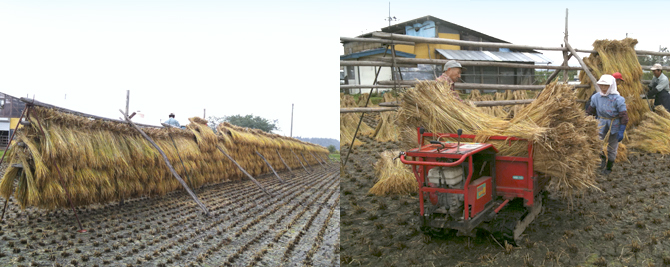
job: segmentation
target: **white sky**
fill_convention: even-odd
[[[622,1],[618,0],[600,1],[583,0],[579,1],[474,1],[391,1],[391,15],[398,19],[394,24],[429,15],[460,25],[515,44],[558,47],[563,43],[565,27],[565,9],[569,8],[568,25],[569,42],[573,48],[591,49],[594,41],[600,39],[624,39],[627,32],[629,37],[639,39],[636,49],[658,51],[660,45],[666,47],[670,46],[670,40],[665,33],[663,22],[666,18],[664,11],[669,6],[663,1]],[[340,17],[340,36],[351,37],[378,30],[389,25],[384,19],[389,16],[389,1],[361,1],[341,0],[340,7],[347,7]],[[552,65],[560,65],[563,61],[561,52],[540,51],[554,61]],[[573,58],[568,63],[572,66],[579,66],[577,60]],[[583,57],[589,54],[578,53]],[[342,45],[339,51],[343,55]]]
[[[207,116],[242,115],[251,114],[280,122],[278,134],[289,135],[291,124],[291,104],[295,103],[293,136],[334,138],[339,140],[338,58],[340,47],[337,37],[337,5],[333,3],[314,3],[310,1],[111,1],[47,1],[26,0],[22,1],[0,1],[0,91],[17,97],[34,96],[36,100],[83,112],[113,118],[120,118],[119,109],[125,109],[126,90],[130,90],[130,110],[145,113],[145,119],[135,117],[133,121],[156,125],[172,111],[183,125],[189,117],[202,116],[205,108]]]

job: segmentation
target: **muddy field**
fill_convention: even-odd
[[[30,208],[23,211],[11,202],[4,220],[0,225],[0,266],[268,266],[339,265],[339,174],[335,163],[326,169],[318,165],[310,167],[311,173],[300,170],[293,170],[297,177],[292,178],[288,172],[279,174],[287,183],[281,184],[273,174],[257,177],[273,196],[266,195],[250,181],[215,184],[194,191],[208,207],[212,216],[206,218],[191,198],[185,192],[175,192],[163,197],[147,199],[133,199],[120,206],[116,203],[79,208],[79,217],[87,233],[78,233],[77,223],[71,209],[48,212]]]
[[[398,149],[399,143],[380,143],[366,137],[361,137],[366,144],[353,149],[351,158],[342,175],[341,192],[341,238],[340,257],[342,265],[365,266],[664,266],[670,264],[670,158],[657,154],[637,153],[633,152],[629,155],[630,163],[616,164],[611,175],[605,177],[597,176],[601,191],[592,190],[574,199],[571,207],[566,201],[550,195],[545,200],[543,213],[527,228],[518,247],[500,245],[488,234],[480,234],[475,238],[449,236],[438,238],[429,237],[419,230],[419,201],[416,194],[411,195],[380,197],[366,194],[375,182],[373,166],[382,150]],[[346,155],[347,149],[343,147],[342,158]]]

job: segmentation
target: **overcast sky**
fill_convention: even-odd
[[[28,96],[37,100],[79,111],[112,118],[120,117],[119,109],[125,109],[126,90],[130,90],[130,110],[144,112],[145,118],[134,117],[134,121],[156,125],[173,111],[181,124],[187,124],[187,117],[202,116],[205,108],[207,116],[243,115],[252,114],[280,122],[278,134],[289,135],[291,124],[291,104],[295,103],[293,136],[339,138],[338,58],[340,47],[337,37],[337,2],[295,1],[92,1],[38,1],[32,0],[4,1],[0,3],[0,92],[20,97]]]
[[[479,1],[391,1],[390,14],[398,19],[394,24],[429,15],[460,25],[515,44],[558,47],[563,43],[565,27],[565,11],[569,8],[568,25],[569,42],[573,48],[592,49],[593,42],[598,39],[622,39],[627,36],[638,39],[637,49],[658,51],[660,45],[665,47],[670,46],[670,39],[665,32],[664,22],[668,5],[665,1],[590,1],[586,0],[576,1]],[[345,8],[340,18],[340,36],[351,37],[378,30],[389,25],[384,19],[389,16],[389,1],[361,1],[341,0],[340,5]],[[562,52],[541,51],[558,65],[562,63]],[[579,66],[577,60],[573,58],[569,63],[574,66]],[[341,46],[339,54],[344,54]],[[579,53],[583,57],[589,54]]]

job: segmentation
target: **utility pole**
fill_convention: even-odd
[[[206,109],[203,109],[203,119],[206,119]]]
[[[292,137],[293,120],[293,116],[294,104],[292,104],[291,120],[291,126],[290,133],[290,137]]]
[[[394,15],[394,17],[391,17],[390,8],[390,1],[389,3],[389,14],[387,18],[384,20],[387,20],[389,22],[389,26],[391,26],[391,21],[397,21],[397,19]]]
[[[126,103],[125,114],[129,114],[129,90],[127,90]]]

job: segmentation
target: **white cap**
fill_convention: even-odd
[[[664,68],[660,65],[662,64],[657,64],[659,63],[655,64],[651,67],[651,70],[661,70]]]
[[[450,68],[455,68],[455,67],[459,68],[463,68],[460,63],[454,60],[451,60],[444,64],[443,71],[445,71]]]

